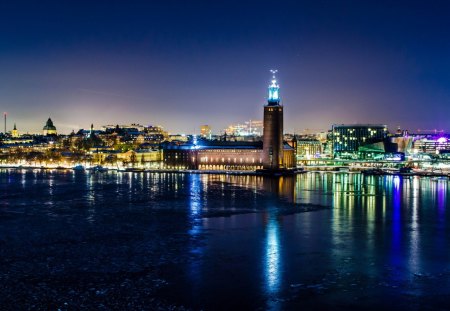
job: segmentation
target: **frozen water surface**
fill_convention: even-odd
[[[449,180],[443,179],[384,176],[364,177],[358,174],[310,173],[288,178],[162,173],[89,173],[65,171],[0,170],[0,309],[5,310],[43,309],[62,310],[141,310],[145,309],[170,310],[234,310],[238,309],[275,310],[323,309],[444,310],[450,308],[450,245]]]

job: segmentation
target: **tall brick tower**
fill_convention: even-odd
[[[272,74],[273,74],[271,84],[268,89],[269,93],[267,105],[264,106],[264,116],[263,149],[263,168],[270,170],[284,169],[283,146],[283,107],[280,102],[279,89],[275,75],[276,70],[271,70]]]

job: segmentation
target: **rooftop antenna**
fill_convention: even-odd
[[[4,112],[4,134],[6,134],[7,120],[7,112]]]

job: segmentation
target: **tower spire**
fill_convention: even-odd
[[[263,146],[263,168],[270,170],[277,170],[285,167],[283,140],[283,107],[280,103],[279,88],[276,77],[277,70],[271,70],[272,75],[272,79],[268,89],[269,93],[268,99],[268,103],[264,108],[264,123]]]
[[[280,104],[279,87],[278,82],[277,84],[276,73],[279,71],[277,70],[270,70],[270,71],[272,74],[272,78],[271,83],[268,89],[269,90],[268,103],[269,106],[279,105]]]

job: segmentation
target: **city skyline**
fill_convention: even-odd
[[[3,35],[0,51],[0,109],[9,113],[9,130],[15,122],[21,131],[38,132],[50,115],[61,133],[70,133],[72,129],[88,128],[92,122],[97,125],[116,123],[160,124],[174,133],[197,132],[200,124],[212,124],[214,129],[225,128],[228,124],[248,119],[261,120],[270,69],[277,68],[286,112],[285,132],[296,132],[306,129],[329,129],[331,124],[384,123],[393,131],[398,125],[405,129],[442,130],[449,131],[450,71],[450,45],[443,40],[450,23],[446,13],[449,3],[438,1],[426,4],[416,1],[390,3],[346,1],[339,2],[319,1],[312,3],[285,1],[274,4],[270,2],[216,3],[171,1],[157,4],[132,2],[123,5],[119,2],[98,2],[88,4],[47,2],[45,6],[26,2],[1,4],[0,28]]]
[[[450,0],[225,0],[126,0],[16,0],[0,2],[0,113],[4,113],[0,133],[0,310],[396,310],[450,310],[450,269],[450,190]]]

